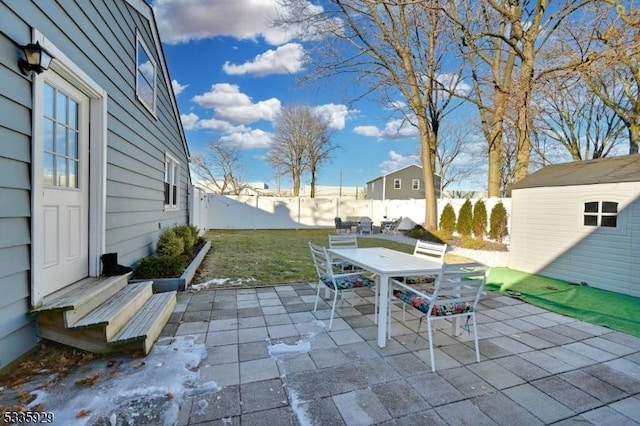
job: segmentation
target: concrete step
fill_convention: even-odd
[[[97,308],[73,324],[70,328],[71,330],[76,329],[92,327],[102,331],[104,340],[109,341],[136,313],[147,301],[153,294],[151,281],[147,281],[128,285]]]
[[[146,355],[151,349],[174,310],[177,302],[176,295],[176,291],[154,294],[129,321],[108,343],[116,345],[122,350],[128,350],[141,351]]]
[[[71,326],[112,297],[127,285],[130,273],[124,275],[108,277],[90,277],[83,279],[60,291],[45,297],[42,305],[31,312],[38,315],[47,312],[60,312],[63,318],[65,327]]]

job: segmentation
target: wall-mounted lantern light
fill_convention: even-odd
[[[36,40],[36,43],[30,43],[24,46],[23,49],[26,59],[19,59],[18,64],[20,69],[23,74],[28,75],[32,72],[39,74],[48,69],[48,68],[53,58]]]

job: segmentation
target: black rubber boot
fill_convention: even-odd
[[[121,265],[118,264],[118,257],[117,253],[104,253],[101,257],[103,267],[102,271],[102,275],[108,276],[112,276],[123,275],[132,271],[132,268]]]

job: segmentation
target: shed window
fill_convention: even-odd
[[[584,202],[584,217],[583,222],[584,226],[603,227],[617,227],[618,204],[617,202],[603,201],[602,202],[596,201]]]
[[[401,179],[397,178],[395,179],[394,180],[394,189],[401,189]]]
[[[136,93],[138,98],[145,107],[153,114],[155,114],[156,98],[156,65],[149,53],[149,51],[141,39],[137,39],[136,82]]]
[[[178,209],[178,197],[179,175],[179,163],[172,157],[166,153],[165,160],[164,196],[164,201],[165,209]]]
[[[415,190],[420,190],[420,180],[418,179],[413,179],[412,182],[412,189]]]

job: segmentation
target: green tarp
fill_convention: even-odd
[[[492,268],[490,274],[487,285],[488,289],[496,290],[521,299],[526,302],[552,311],[629,334],[640,337],[640,298],[580,285],[571,285],[564,281],[526,273],[507,268]]]

